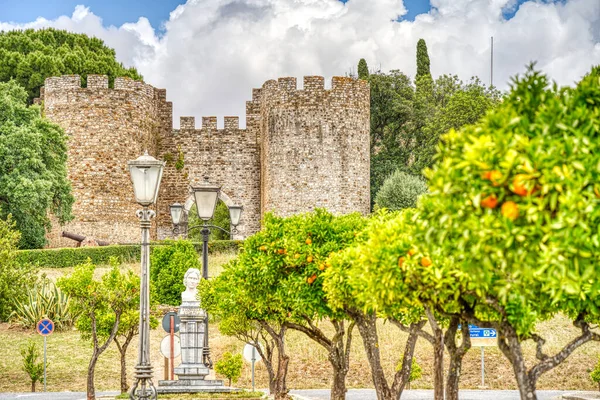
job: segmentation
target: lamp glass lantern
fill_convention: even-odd
[[[197,209],[197,213],[199,218],[205,221],[209,220],[213,217],[219,197],[220,187],[209,183],[207,176],[204,182],[197,186],[193,186],[192,189],[194,196]]]
[[[181,221],[181,219],[183,211],[183,207],[184,206],[179,203],[175,203],[170,206],[170,212],[172,220],[174,225],[178,225]]]
[[[231,205],[233,206],[229,206],[230,218],[231,225],[235,227],[239,224],[243,207],[241,206],[235,205]]]
[[[127,162],[134,189],[135,198],[137,203],[145,207],[149,206],[155,203],[157,198],[164,167],[165,163],[154,158],[146,151],[145,154],[132,161]]]

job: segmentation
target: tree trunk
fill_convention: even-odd
[[[330,400],[344,400],[347,390],[345,383],[346,383],[346,378],[349,368],[349,363],[350,349],[352,338],[352,333],[355,323],[351,322],[348,328],[348,332],[345,332],[344,321],[332,321],[332,323],[336,329],[336,332],[331,344],[329,354],[329,360],[333,368],[333,379]],[[346,336],[346,345],[344,345],[344,336]]]
[[[465,355],[471,346],[469,327],[467,321],[462,321],[462,338],[460,347],[456,347],[456,334],[458,329],[458,325],[460,321],[458,317],[452,317],[444,339],[445,344],[450,356],[449,368],[446,386],[446,400],[458,400],[460,373],[461,373],[462,361]]]
[[[274,397],[275,400],[284,400],[288,399],[288,394],[289,390],[287,388],[286,381],[289,362],[289,357],[285,352],[285,348],[284,337],[288,327],[285,324],[280,326],[279,332],[277,331],[265,321],[258,321],[259,323],[272,338],[278,353],[278,360],[277,371],[274,378],[269,383],[270,392]]]
[[[230,377],[228,380],[228,385],[230,388],[232,384],[232,380]]]
[[[433,346],[434,348],[434,400],[444,400],[444,370],[443,372],[444,342],[443,331],[435,319],[431,311],[427,308],[426,312],[432,329],[434,340]]]
[[[31,386],[31,391],[34,392],[36,391],[36,382],[33,380],[32,379]]]
[[[131,341],[139,329],[135,326],[128,332],[125,338],[123,345],[120,344],[116,336],[114,340],[120,354],[120,369],[121,373],[120,378],[120,386],[121,394],[125,394],[128,393],[129,388],[127,376],[126,355],[128,347]]]
[[[98,349],[94,347],[94,350],[88,366],[87,383],[87,400],[95,400],[95,390],[94,381],[95,367],[99,356]]]

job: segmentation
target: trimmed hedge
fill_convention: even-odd
[[[123,262],[135,262],[140,260],[140,245],[109,245],[111,246],[70,248],[43,249],[31,250],[23,250],[17,251],[17,261],[21,264],[29,264],[44,268],[61,268],[72,267],[83,263],[89,258],[91,262],[97,265],[107,264],[110,257],[116,257]],[[242,241],[224,240],[209,242],[209,253],[216,253],[228,251],[233,251],[237,252]],[[199,255],[202,251],[202,243],[192,243]],[[161,246],[161,242],[153,242],[150,247]]]

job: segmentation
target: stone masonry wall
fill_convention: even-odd
[[[81,87],[79,75],[47,78],[43,94],[43,100],[45,116],[65,129],[69,137],[68,148],[68,174],[76,201],[73,207],[74,220],[61,227],[56,224],[48,236],[51,247],[76,246],[77,242],[59,237],[62,230],[111,242],[139,242],[140,228],[135,212],[139,207],[134,201],[132,185],[127,168],[127,161],[137,158],[146,148],[152,154],[156,154],[158,145],[157,138],[171,127],[171,104],[166,102],[166,92],[127,78],[116,78],[113,89],[109,89],[107,76],[88,76],[86,89]]]
[[[141,155],[145,149],[158,159],[167,161],[156,208],[157,215],[151,237],[161,239],[172,236],[169,205],[179,201],[189,210],[193,204],[190,187],[203,181],[204,176],[222,187],[221,199],[228,205],[242,205],[244,209],[236,238],[243,238],[259,230],[263,213],[270,210],[282,215],[309,211],[317,207],[324,207],[335,213],[369,212],[369,89],[366,82],[334,76],[331,90],[325,90],[323,77],[304,77],[304,90],[297,90],[295,78],[282,78],[277,81],[267,81],[261,89],[252,89],[252,100],[246,103],[246,129],[239,129],[239,117],[225,117],[223,129],[217,129],[217,117],[203,117],[201,127],[196,127],[195,117],[181,117],[180,129],[172,129],[172,104],[166,101],[166,91],[124,78],[116,78],[113,89],[108,89],[108,77],[89,75],[86,89],[81,87],[79,75],[49,78],[38,102],[43,104],[46,117],[63,127],[69,136],[68,171],[76,200],[73,210],[76,219],[60,228],[57,223],[48,235],[51,247],[75,246],[77,242],[59,237],[62,230],[115,243],[139,242],[140,230],[135,212],[139,207],[135,201],[126,162]],[[183,167],[178,169],[175,163],[183,156]]]
[[[266,81],[261,92],[261,181],[262,211],[273,211],[283,216],[310,211],[319,206],[341,214],[357,211],[367,214],[370,209],[369,188],[370,182],[369,123],[370,92],[367,82],[344,77],[333,77],[331,90],[324,90],[324,77],[316,76],[304,77],[304,90],[296,90],[296,78],[281,78],[277,81]]]

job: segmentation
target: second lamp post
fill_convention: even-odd
[[[218,226],[207,224],[213,217],[219,197],[220,187],[209,183],[206,176],[204,182],[196,186],[191,187],[193,192],[198,216],[204,223],[201,225],[190,227],[186,230],[186,233],[193,229],[201,229],[203,246],[202,257],[202,275],[204,279],[208,279],[208,244],[211,228],[219,229],[227,233],[231,233]],[[176,203],[170,206],[170,212],[175,229],[175,233],[178,233],[178,229],[183,213],[183,205]],[[207,367],[212,369],[208,339],[208,315],[205,320],[203,362]],[[233,226],[232,232],[235,232],[238,224],[239,224],[242,211],[242,206],[232,205],[227,208],[229,208],[231,225]]]

